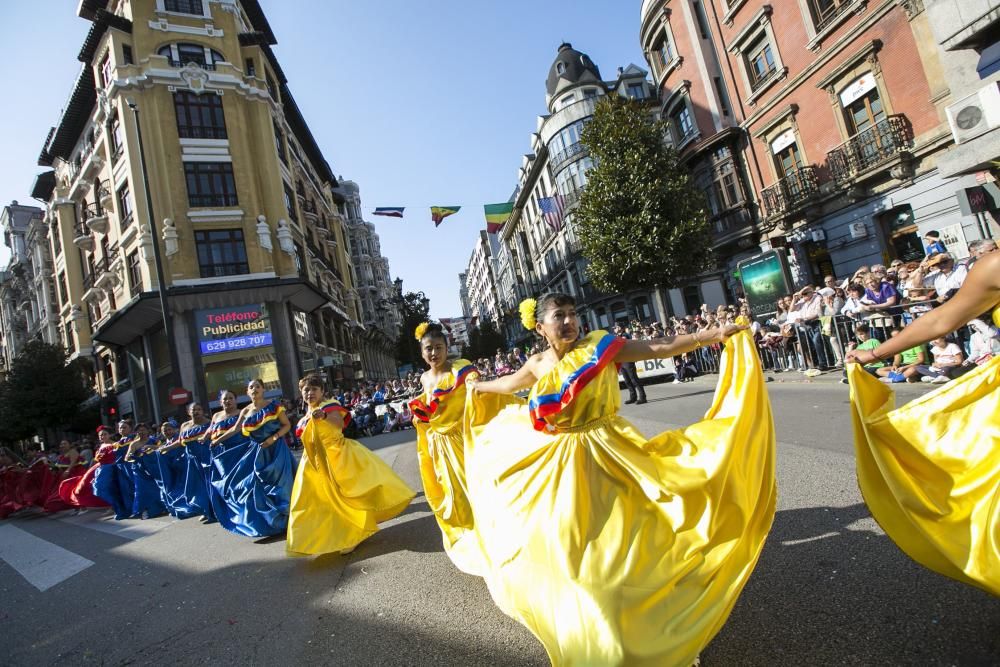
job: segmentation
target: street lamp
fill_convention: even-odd
[[[170,376],[172,387],[181,387],[179,367],[179,361],[172,331],[172,319],[169,308],[162,261],[159,247],[157,230],[145,157],[138,106],[134,98],[127,98],[126,103],[133,113],[135,122],[140,163],[140,167],[143,183],[147,208],[148,222],[152,239],[154,261],[157,277],[159,298],[167,348],[170,356],[171,371]]]

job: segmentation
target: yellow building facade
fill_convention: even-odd
[[[94,359],[98,387],[118,404],[118,414],[156,420],[172,410],[167,395],[178,383],[202,403],[215,405],[219,390],[230,389],[242,397],[248,380],[261,376],[271,394],[295,397],[297,380],[303,373],[321,369],[335,382],[358,380],[357,343],[364,335],[344,219],[343,197],[335,191],[338,183],[288,89],[286,79],[270,47],[277,43],[257,0],[81,0],[78,14],[92,25],[80,52],[81,72],[62,117],[45,142],[38,163],[53,168],[37,178],[33,195],[46,200],[59,309],[57,319],[60,338],[72,355]],[[160,306],[154,244],[158,243],[178,368],[173,374]],[[140,130],[149,184],[150,210],[140,161]]]

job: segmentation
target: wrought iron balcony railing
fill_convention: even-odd
[[[867,129],[857,134],[827,154],[827,161],[832,177],[840,185],[855,178],[859,175],[888,161],[913,146],[912,131],[906,118],[901,115],[893,115],[886,118]]]
[[[576,156],[586,152],[586,148],[581,142],[577,142],[555,153],[550,159],[549,163],[553,171],[557,171],[564,164]]]
[[[762,190],[763,203],[767,218],[779,216],[793,211],[801,207],[811,199],[818,191],[818,183],[815,166],[806,166],[788,174],[773,185]]]

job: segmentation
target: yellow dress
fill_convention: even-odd
[[[497,606],[530,629],[543,644],[553,665],[618,665],[641,666],[689,665],[721,628],[754,567],[774,517],[776,497],[774,429],[758,357],[751,338],[744,332],[727,342],[714,401],[704,420],[682,430],[664,432],[648,441],[617,412],[621,403],[616,370],[611,362],[624,341],[602,331],[593,332],[532,387],[527,405],[513,397],[470,392],[466,413],[466,469],[477,528],[490,564],[485,578]]]
[[[289,555],[300,556],[339,552],[354,547],[377,531],[376,524],[401,514],[416,494],[386,463],[359,442],[345,438],[341,429],[326,419],[315,420],[310,415],[300,420],[296,431],[304,444],[304,451],[293,486],[288,524],[286,550]],[[344,415],[345,426],[351,416],[336,400],[330,400],[320,407],[327,413],[338,412]]]
[[[939,573],[1000,595],[1000,356],[920,398],[894,409],[894,392],[853,364],[849,369],[858,479],[861,492],[872,514],[892,540],[915,561]],[[1000,307],[993,311],[994,322],[1000,327]]]
[[[460,359],[453,362],[451,372],[439,381],[431,395],[425,394],[410,402],[410,408],[417,420],[417,445],[420,473],[427,501],[442,532],[445,551],[457,568],[468,574],[483,575],[483,558],[478,539],[474,532],[474,519],[468,496],[464,460],[463,420],[466,398],[466,380],[476,376],[476,367],[466,360]]]

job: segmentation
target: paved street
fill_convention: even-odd
[[[0,524],[0,662],[9,665],[129,664],[546,665],[544,653],[531,635],[497,611],[481,581],[455,571],[441,550],[439,533],[420,495],[410,509],[350,555],[297,560],[284,557],[284,541],[253,542],[197,522],[162,519],[116,523],[97,512],[53,517],[23,516]],[[768,385],[778,425],[780,500],[774,526],[758,566],[725,628],[703,654],[703,665],[859,664],[984,665],[1000,661],[1000,600],[924,570],[910,562],[877,528],[861,501],[855,482],[846,387],[825,378],[806,384],[789,374]],[[660,385],[649,388],[650,403],[623,411],[647,434],[692,420],[707,408],[713,386],[709,379],[682,385]],[[419,487],[412,431],[365,440],[413,485]],[[904,396],[917,396],[924,387],[905,387]]]

